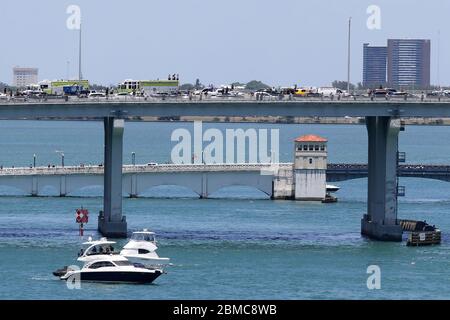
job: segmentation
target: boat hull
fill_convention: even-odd
[[[163,273],[157,270],[154,272],[135,272],[119,271],[97,272],[93,271],[87,272],[81,272],[69,276],[62,280],[69,280],[73,277],[77,277],[79,275],[81,281],[90,282],[95,282],[118,283],[133,283],[146,284],[151,283]]]

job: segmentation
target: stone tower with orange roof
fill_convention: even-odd
[[[327,139],[316,135],[305,135],[295,139],[294,177],[295,189],[294,194],[295,200],[312,201],[320,201],[324,199],[326,195],[326,180],[327,158]]]

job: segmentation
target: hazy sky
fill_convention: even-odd
[[[66,21],[69,16],[66,12],[68,6],[73,4],[81,6],[83,30],[83,75],[93,83],[115,84],[127,78],[140,79],[166,78],[169,73],[180,73],[181,82],[194,82],[197,77],[205,84],[220,84],[257,79],[272,85],[326,85],[336,79],[347,80],[347,19],[351,16],[353,20],[352,35],[352,64],[351,81],[355,83],[362,80],[362,46],[364,42],[385,46],[387,38],[431,38],[432,50],[432,83],[437,83],[438,33],[440,29],[440,83],[450,85],[450,0],[340,0],[228,0],[224,1],[210,0],[72,0],[4,1],[0,7],[0,47],[0,81],[11,83],[13,65],[39,67],[39,80],[66,78],[68,60],[71,78],[77,75],[78,33],[67,29]],[[369,5],[378,5],[381,9],[381,30],[369,30],[365,24],[369,16],[366,12]]]

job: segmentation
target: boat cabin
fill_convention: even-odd
[[[84,267],[90,269],[96,269],[108,267],[126,267],[133,266],[135,265],[127,260],[96,260],[86,264]]]
[[[89,241],[82,244],[86,246],[87,247],[81,249],[78,255],[80,257],[84,257],[96,255],[104,255],[117,254],[114,250],[113,244],[117,243],[113,241],[107,241],[106,239],[102,239],[98,241]]]
[[[131,239],[131,240],[138,241],[144,241],[149,242],[156,243],[155,233],[154,232],[146,231],[139,231],[137,232],[133,232]]]

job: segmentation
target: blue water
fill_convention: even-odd
[[[450,183],[416,179],[402,179],[401,183],[407,187],[407,197],[400,199],[399,218],[425,219],[443,229],[443,242],[439,247],[407,248],[405,243],[383,243],[366,240],[360,236],[360,219],[366,208],[367,180],[360,179],[340,183],[339,203],[330,205],[318,203],[269,200],[257,190],[241,187],[223,189],[213,195],[213,199],[198,200],[190,190],[174,187],[159,187],[146,192],[146,198],[124,199],[124,210],[131,230],[146,227],[156,231],[159,241],[159,254],[171,258],[174,265],[151,285],[128,285],[82,284],[81,290],[69,290],[64,283],[53,277],[51,272],[58,267],[74,263],[80,241],[74,221],[74,209],[82,205],[94,213],[102,208],[101,187],[78,191],[85,197],[63,198],[45,197],[41,198],[0,196],[0,299],[337,299],[450,299],[450,271]],[[103,128],[101,122],[68,122],[0,121],[1,164],[5,166],[28,166],[36,153],[38,165],[59,164],[60,156],[55,150],[64,151],[66,164],[102,163]],[[329,139],[329,157],[331,162],[365,162],[368,157],[365,126],[327,125],[258,125],[257,128],[280,128],[281,161],[292,161],[292,139],[307,132],[322,135]],[[127,122],[125,131],[124,162],[131,163],[131,152],[136,152],[137,163],[168,161],[173,144],[169,138],[175,128],[192,128],[192,124]],[[408,161],[416,163],[449,163],[450,146],[447,142],[450,132],[450,127],[411,127],[401,134],[400,149],[407,152]],[[378,265],[381,269],[381,290],[367,290],[368,265]],[[255,124],[205,124],[205,128],[252,128]],[[86,234],[97,237],[95,218],[88,224]],[[10,190],[2,186],[1,192],[8,195]],[[176,195],[171,199],[157,197]]]

